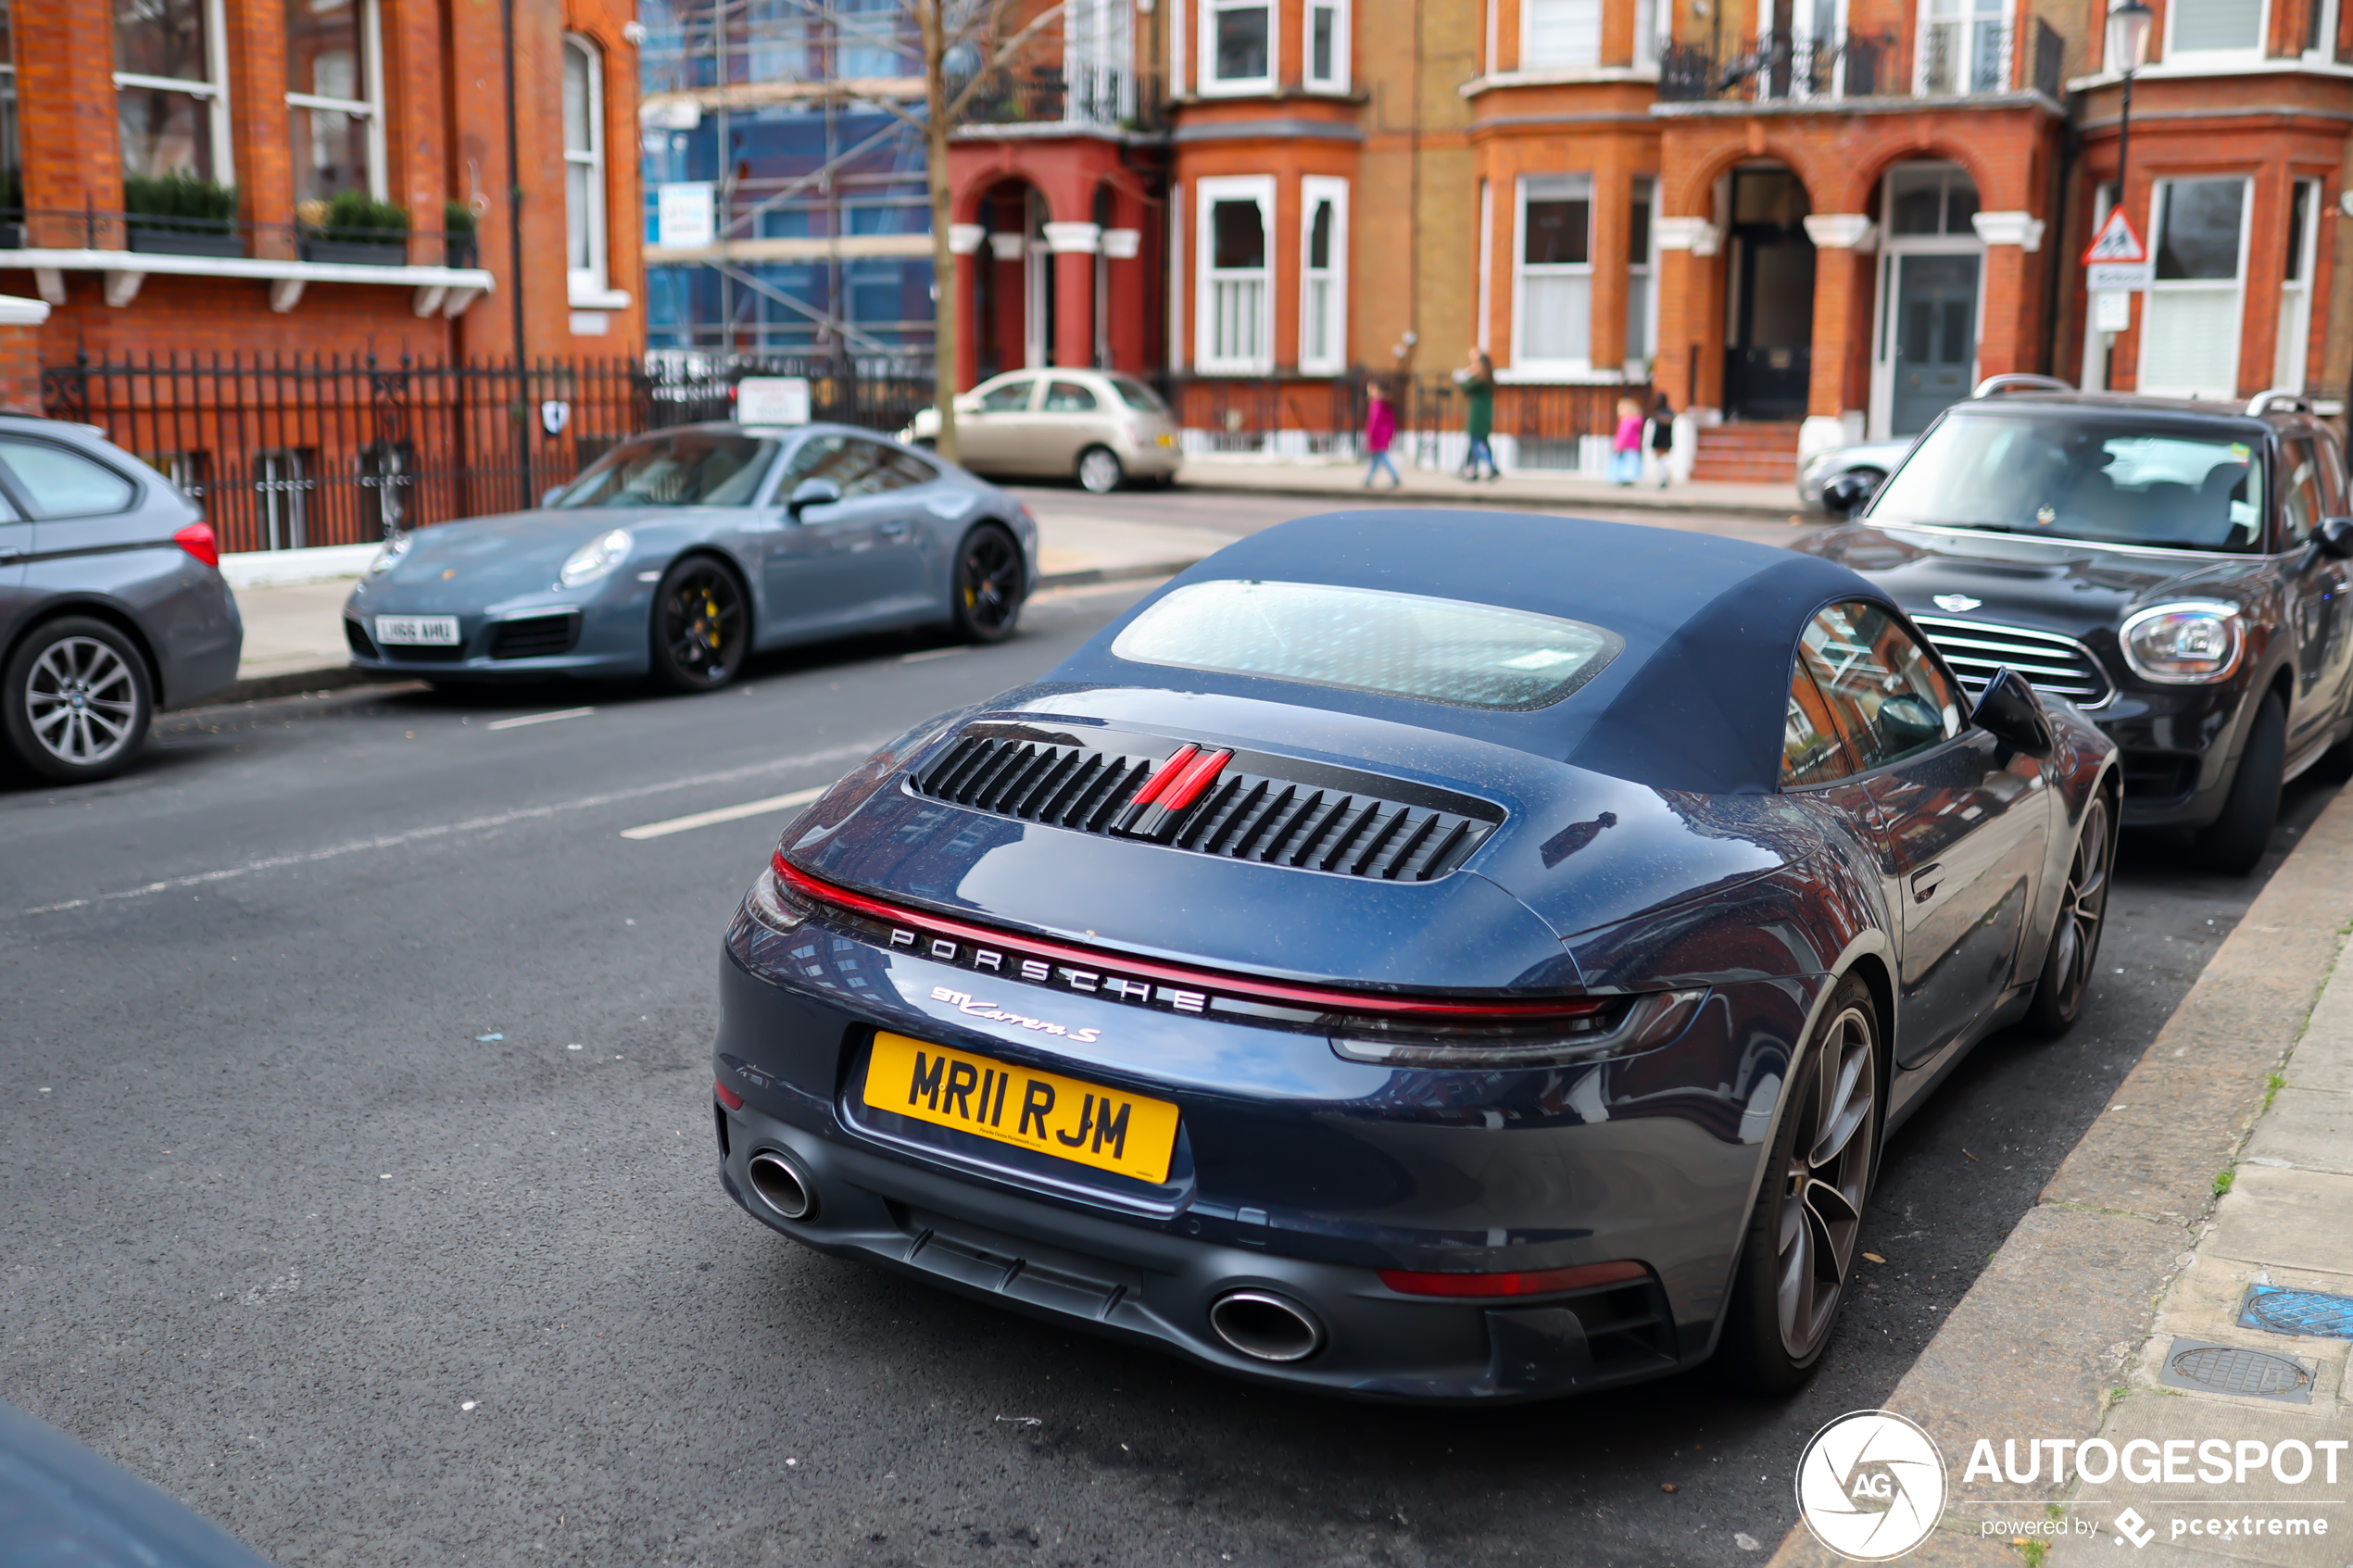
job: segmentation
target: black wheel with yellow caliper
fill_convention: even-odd
[[[736,678],[751,648],[745,595],[739,581],[730,570],[712,558],[698,556],[676,561],[664,575],[654,598],[651,640],[651,671],[656,682],[672,690],[691,692],[715,689]]]

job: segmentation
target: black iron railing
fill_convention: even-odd
[[[1005,68],[992,73],[966,108],[965,123],[988,124],[1074,122],[1109,126],[1126,123],[1137,119],[1136,84],[1131,73],[1113,69],[1083,69],[1075,78],[1060,65],[1043,65],[1024,69]]]
[[[1303,458],[1360,455],[1371,388],[1379,385],[1396,411],[1398,435],[1394,449],[1402,459],[1422,464],[1458,463],[1467,420],[1467,397],[1451,374],[1376,374],[1359,367],[1335,377],[1187,375],[1162,379],[1161,387],[1194,452]],[[1648,385],[1611,383],[1570,385],[1503,384],[1494,389],[1493,433],[1511,440],[1516,468],[1576,471],[1581,465],[1584,441],[1614,433],[1621,398],[1647,408],[1653,391]]]
[[[439,363],[332,356],[148,356],[44,369],[44,408],[53,417],[92,423],[171,477],[204,508],[226,551],[244,551],[375,542],[403,529],[528,507],[623,440],[651,429],[732,416],[735,383],[749,375],[806,375],[813,417],[894,431],[930,399],[929,369],[909,360],[873,365],[824,360],[764,360],[694,355],[653,360],[543,360],[523,368],[495,361]]]

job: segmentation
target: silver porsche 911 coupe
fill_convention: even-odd
[[[1037,577],[1037,523],[1017,499],[952,465],[873,433],[839,426],[752,427],[713,422],[662,431],[622,444],[533,510],[417,529],[389,542],[346,602],[344,629],[356,668],[448,683],[517,678],[648,676],[673,691],[709,690],[734,680],[751,652],[852,633],[945,623],[974,642],[1009,637]]]

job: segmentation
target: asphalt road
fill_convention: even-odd
[[[635,841],[621,830],[821,784],[903,725],[1042,670],[1140,591],[1128,586],[1040,602],[1019,640],[989,651],[891,639],[772,659],[741,688],[692,700],[564,688],[461,701],[417,691],[364,691],[171,716],[134,774],[84,790],[0,786],[0,1395],[86,1439],[289,1564],[1655,1564],[1760,1562],[1793,1519],[1790,1476],[1805,1438],[1829,1416],[1881,1400],[2181,996],[2260,883],[2182,875],[2163,845],[2130,847],[2088,1021],[2056,1046],[1994,1038],[1893,1143],[1865,1244],[1880,1254],[1819,1378],[1784,1404],[1739,1399],[1704,1374],[1561,1406],[1439,1412],[1326,1402],[1243,1388],[1151,1355],[1067,1334],[791,1247],[735,1209],[719,1189],[708,1105],[719,934],[783,824],[775,813]],[[2324,803],[2297,789],[2279,849]]]

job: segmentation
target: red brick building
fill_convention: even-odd
[[[37,296],[53,307],[37,337],[45,364],[135,355],[321,354],[443,360],[494,356],[633,355],[642,347],[633,0],[513,0],[513,163],[510,165],[506,47],[499,5],[409,0],[109,0],[43,4],[0,1],[0,294]],[[472,233],[447,216],[451,202],[474,217]],[[512,270],[519,218],[522,278]]]
[[[1443,373],[1481,345],[1498,367],[1500,453],[1508,466],[1588,466],[1618,395],[1657,387],[1692,418],[1684,449],[1721,477],[1784,475],[1798,449],[1915,431],[1986,374],[2035,370],[2097,385],[2230,398],[2283,384],[2338,401],[2353,363],[2353,274],[2339,265],[2353,94],[2353,21],[2334,0],[2158,0],[2154,45],[2135,86],[2128,209],[2157,255],[2156,281],[2118,328],[2083,292],[2080,251],[2114,198],[2120,79],[2100,60],[2106,0],[1162,0],[1135,7],[1126,59],[1163,95],[1119,127],[1022,125],[961,132],[954,174],[963,295],[980,307],[958,345],[962,372],[1095,359],[1176,372],[1198,445],[1225,445],[1218,413],[1261,450],[1314,450],[1352,417],[1332,379],[1350,370]],[[1135,232],[1133,263],[1087,248],[1114,229]]]

